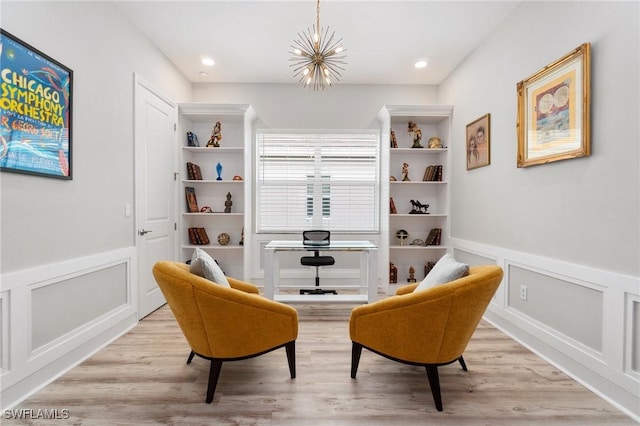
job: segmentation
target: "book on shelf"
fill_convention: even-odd
[[[187,205],[187,212],[192,213],[198,213],[199,211],[197,200],[194,187],[185,187],[185,193]]]
[[[189,240],[192,245],[206,245],[210,243],[210,241],[206,232],[205,228],[190,227],[188,228]]]
[[[390,214],[397,214],[397,209],[394,202],[393,197],[390,197]]]
[[[196,164],[191,162],[187,162],[187,170],[188,180],[202,180],[202,175],[200,167]]]
[[[425,170],[425,172],[423,176],[423,181],[442,181],[442,165],[429,165]]]
[[[429,246],[432,245],[440,245],[442,229],[440,228],[432,228],[429,233],[425,241],[425,245]]]

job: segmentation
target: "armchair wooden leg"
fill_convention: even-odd
[[[218,359],[211,359],[211,363],[210,370],[208,386],[206,398],[206,403],[210,403],[212,402],[215,391],[221,370],[221,368],[223,361]]]
[[[468,371],[466,364],[462,356],[460,356],[460,358],[458,360],[461,366],[464,371]]]
[[[432,393],[436,407],[438,411],[443,411],[441,396],[437,366],[433,365],[426,365],[426,370]]]
[[[296,369],[295,346],[295,341],[291,341],[285,345],[285,348],[289,367],[291,378],[296,378]]]
[[[195,355],[195,352],[193,351],[191,351],[187,361],[186,364],[190,364]]]
[[[363,347],[360,343],[352,342],[352,351],[351,374],[351,378],[356,378],[357,371],[359,364],[359,362]]]

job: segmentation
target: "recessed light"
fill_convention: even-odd
[[[427,66],[427,61],[425,60],[419,60],[421,61],[417,61],[414,65],[415,68],[426,68]]]
[[[206,66],[213,66],[215,63],[216,62],[212,59],[208,57],[205,57],[201,59],[201,63]]]

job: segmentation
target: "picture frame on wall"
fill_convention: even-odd
[[[466,142],[467,164],[467,170],[473,169],[489,165],[490,163],[490,114],[488,113],[466,125]]]
[[[518,151],[516,166],[520,168],[590,155],[590,43],[584,43],[561,58],[545,67],[529,77],[517,83],[518,108],[517,119]]]
[[[72,109],[73,71],[69,68],[1,28],[0,41],[2,98],[0,102],[0,169],[4,172],[12,172],[72,180]]]

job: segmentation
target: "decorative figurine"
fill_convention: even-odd
[[[187,142],[189,147],[199,147],[199,141],[197,135],[194,133],[189,131],[188,133],[187,131]]]
[[[402,177],[403,175],[402,181],[410,181],[410,179],[408,175],[409,173],[409,167],[408,163],[404,162],[402,166]]]
[[[415,270],[413,266],[410,266],[409,271],[409,276],[408,281],[409,283],[413,283],[417,282],[416,278],[415,277]]]
[[[231,209],[232,203],[233,205],[231,198],[232,196],[229,191],[226,196],[225,207],[224,213],[231,213]]]
[[[397,283],[397,267],[393,264],[395,263],[390,262],[389,282],[393,284]]]
[[[201,213],[213,213],[212,208],[208,206],[203,206],[200,210]]]
[[[404,245],[404,241],[408,238],[409,235],[407,231],[403,229],[396,231],[396,236],[400,241],[400,245]]]
[[[440,138],[436,136],[432,137],[428,140],[428,148],[433,149],[439,148],[443,148],[443,146]]]
[[[243,226],[241,233],[241,238],[239,242],[239,245],[242,246],[244,245],[244,228]]]
[[[408,213],[411,214],[429,214],[428,210],[429,204],[422,204],[420,201],[416,200],[410,200],[412,206],[412,210]]]
[[[221,163],[218,162],[216,166],[217,178],[216,180],[221,181],[222,179],[222,177],[221,176],[223,167],[222,167]]]
[[[224,246],[229,244],[230,240],[230,236],[226,233],[222,233],[218,235],[217,240],[219,244]]]
[[[221,129],[221,125],[220,121],[217,121],[212,130],[212,134],[206,146],[209,147],[219,147],[220,145],[220,141],[222,138]]]
[[[234,181],[243,181],[243,178],[242,177],[238,175],[234,175],[232,179]]]
[[[423,147],[420,143],[420,142],[422,138],[422,133],[420,129],[418,128],[417,124],[410,121],[409,120],[408,127],[408,132],[413,134],[413,144],[411,148],[423,148]]]
[[[396,136],[394,130],[391,130],[390,132],[390,136],[391,148],[398,148]]]

